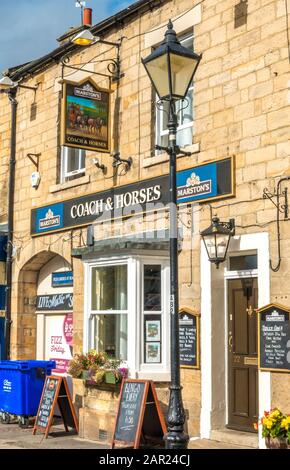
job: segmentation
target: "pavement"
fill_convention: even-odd
[[[4,424],[0,423],[0,449],[105,449],[110,447],[103,444],[99,444],[94,441],[80,439],[74,431],[65,432],[63,424],[57,424],[52,426],[46,439],[43,434],[38,431],[33,436],[33,422],[29,427],[24,429],[19,427],[18,423]]]
[[[33,436],[33,422],[29,427],[24,429],[19,427],[18,423],[4,424],[0,423],[0,449],[109,449],[110,446],[92,441],[79,438],[75,431],[65,432],[63,424],[56,424],[51,427],[48,437],[45,439],[43,434],[37,431],[37,433]],[[228,443],[217,441],[201,439],[190,440],[189,447],[191,449],[250,449],[250,447],[233,445]]]

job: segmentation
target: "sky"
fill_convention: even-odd
[[[1,33],[0,52],[0,72],[10,67],[21,64],[40,57],[54,49],[59,45],[55,39],[68,31],[71,26],[80,26],[80,8],[75,7],[75,0],[0,0],[0,29]],[[93,24],[94,24],[135,2],[135,0],[86,0],[86,7],[93,8]]]

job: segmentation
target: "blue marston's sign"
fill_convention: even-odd
[[[60,272],[56,272],[52,273],[52,287],[56,287],[73,286],[73,275],[72,271],[64,271]]]
[[[31,210],[31,234],[35,235],[95,223],[98,219],[107,220],[131,216],[138,213],[154,211],[162,205],[166,206],[169,202],[169,179],[167,174],[159,177],[145,180],[135,183],[114,188],[107,190],[35,209]],[[200,165],[181,171],[177,173],[177,200],[178,204],[190,203],[225,197],[234,196],[233,179],[233,168],[234,162],[232,156],[221,160]]]

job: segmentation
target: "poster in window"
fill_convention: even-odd
[[[100,88],[90,79],[86,79],[78,83],[66,82],[63,83],[63,95],[61,117],[61,125],[62,129],[61,136],[61,145],[95,151],[110,152],[110,90]]]
[[[73,317],[71,313],[69,313],[62,315],[45,315],[45,360],[52,360],[56,362],[56,367],[53,371],[53,373],[67,374],[69,363],[73,356]]]
[[[160,346],[161,348],[160,342],[149,342],[147,343],[146,344],[146,363],[160,363]]]
[[[146,320],[146,342],[155,341],[160,341],[160,320]]]

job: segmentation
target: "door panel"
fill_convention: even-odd
[[[237,279],[228,281],[228,386],[229,406],[228,427],[240,430],[254,432],[253,423],[257,420],[258,410],[258,390],[257,355],[257,316],[256,312],[258,296],[257,283],[257,278],[250,278],[246,279]]]

